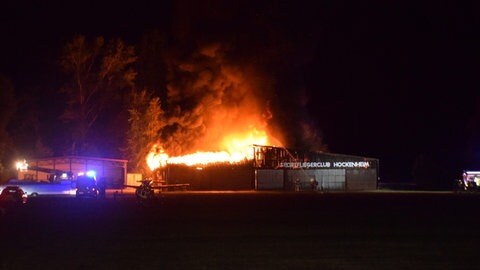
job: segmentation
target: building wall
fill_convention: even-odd
[[[312,183],[317,183],[317,189],[324,190],[373,190],[377,188],[378,175],[379,169],[379,160],[375,158],[320,152],[290,149],[279,147],[254,145],[254,159],[253,163],[256,170],[256,189],[312,190]],[[280,178],[283,173],[283,186],[280,185]]]
[[[283,190],[294,190],[298,189],[303,190],[312,190],[312,182],[317,181],[318,185],[317,190],[345,190],[346,184],[345,169],[310,169],[306,170],[292,169],[293,170],[285,169],[276,170],[260,169],[256,171],[257,175],[257,190],[264,190],[272,189]]]
[[[346,180],[347,190],[373,190],[377,189],[377,169],[347,169],[346,172]]]
[[[253,189],[260,190],[296,190],[296,184],[300,190],[312,190],[312,181],[317,181],[318,185],[316,190],[347,191],[370,190],[375,190],[377,186],[377,169],[275,169],[254,169],[250,167],[241,166],[237,167],[232,165],[207,167],[200,170],[194,167],[175,165],[169,165],[167,174],[168,184],[190,184],[190,190],[249,190]]]
[[[350,191],[361,190],[375,190],[377,186],[377,169],[352,169],[347,169],[261,169],[256,169],[256,186],[257,190],[312,190],[312,182],[315,181],[318,183],[316,190],[333,191],[341,191],[346,190]]]
[[[243,190],[247,189],[268,190],[311,190],[316,187],[311,183],[317,183],[316,190],[373,190],[377,187],[379,160],[372,158],[331,153],[298,151],[279,147],[255,145],[254,150],[254,159],[249,163],[238,165],[219,164],[206,166],[200,169],[183,165],[168,165],[165,173],[168,184],[190,184],[192,190]]]
[[[141,184],[139,183],[143,178],[142,174],[138,173],[129,173],[128,172],[127,177],[126,185],[133,186],[138,186]]]
[[[257,170],[255,171],[256,183],[256,189],[259,190],[282,190],[285,188],[284,177],[284,170],[267,169],[263,169],[261,170]]]
[[[33,160],[28,162],[30,166],[59,170],[64,171],[69,171],[76,175],[81,172],[86,172],[92,170],[96,172],[97,179],[104,179],[108,188],[121,188],[126,182],[126,170],[127,162],[126,160],[106,159],[90,157],[57,157],[55,158],[49,158]],[[24,172],[19,172],[18,179],[30,179],[40,181],[48,181],[49,177],[48,173],[32,170],[28,170]]]
[[[251,165],[218,165],[210,166],[200,169],[183,165],[169,165],[167,168],[167,184],[190,184],[190,190],[253,190],[255,187],[255,171]]]

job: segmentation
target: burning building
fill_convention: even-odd
[[[157,129],[149,129],[147,133],[154,134],[155,138],[148,142],[146,162],[153,172],[155,178],[168,184],[189,184],[192,190],[234,190],[273,189],[286,190],[307,188],[311,182],[318,183],[317,189],[353,190],[364,189],[375,189],[378,176],[378,160],[368,158],[329,154],[321,152],[296,151],[281,147],[287,144],[296,145],[308,149],[325,149],[321,137],[311,125],[304,123],[308,117],[297,115],[298,109],[305,107],[306,97],[300,97],[301,101],[289,100],[288,106],[277,105],[283,103],[278,101],[277,85],[271,80],[268,72],[251,61],[242,60],[232,54],[231,46],[215,43],[200,46],[190,57],[172,57],[168,63],[169,77],[158,120]],[[291,141],[302,141],[302,145]],[[280,115],[276,120],[273,115]],[[285,111],[293,112],[287,115]]]
[[[346,191],[365,190],[375,190],[377,186],[379,171],[379,159],[321,152],[291,150],[285,148],[266,146],[254,146],[255,189],[260,190],[280,189],[283,190],[342,190]]]
[[[218,160],[211,162],[202,162],[201,154],[197,154],[198,162],[194,162],[193,156],[184,158],[190,163],[179,163],[180,158],[174,158],[171,165],[167,158],[157,170],[158,178],[169,184],[189,184],[192,190],[284,190],[289,191],[298,190],[350,191],[369,190],[376,190],[379,172],[379,159],[371,158],[320,152],[294,150],[281,147],[257,145],[252,145],[251,150],[251,155],[240,161]]]

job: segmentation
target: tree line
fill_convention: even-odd
[[[255,117],[277,135],[281,135],[291,141],[283,141],[286,145],[319,150],[327,149],[319,133],[307,120],[304,103],[294,102],[291,89],[296,89],[295,82],[290,79],[294,65],[287,64],[296,59],[294,46],[272,50],[276,44],[287,39],[270,35],[267,44],[251,44],[251,38],[234,39],[235,35],[220,40],[196,37],[187,40],[172,37],[157,30],[145,34],[135,46],[127,44],[120,38],[89,37],[77,35],[68,40],[59,51],[57,59],[50,59],[58,64],[54,75],[40,83],[31,82],[28,89],[19,89],[6,76],[0,77],[0,181],[16,175],[13,162],[18,159],[71,155],[108,157],[128,159],[130,171],[148,172],[144,158],[154,144],[160,141],[171,155],[181,155],[193,149],[200,140],[216,140],[203,135],[209,132],[208,125],[216,120],[234,124],[244,111]],[[258,36],[264,30],[258,30]]]

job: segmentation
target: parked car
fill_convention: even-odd
[[[2,191],[0,195],[0,201],[7,203],[14,203],[23,204],[27,202],[27,195],[20,187],[16,186],[6,186]]]

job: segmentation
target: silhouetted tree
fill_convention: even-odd
[[[17,152],[19,153],[19,158],[31,158],[53,156],[53,150],[45,144],[45,138],[47,138],[50,133],[54,134],[56,140],[60,140],[58,134],[61,129],[56,122],[52,121],[54,117],[58,117],[58,115],[52,114],[53,115],[48,114],[49,108],[44,108],[45,104],[42,104],[38,97],[39,94],[47,95],[49,94],[42,89],[29,90],[30,91],[16,97],[17,101],[17,109],[13,119],[14,123],[10,129],[10,133]]]
[[[71,124],[71,138],[72,142],[71,149],[71,154],[85,154],[91,142],[88,138],[90,131],[104,109],[106,104],[118,101],[119,97],[133,88],[136,73],[132,67],[137,58],[133,47],[127,46],[119,39],[114,39],[105,44],[103,37],[98,37],[92,42],[88,42],[84,36],[79,35],[74,37],[72,41],[68,42],[65,47],[60,60],[60,64],[62,68],[67,74],[71,76],[71,80],[61,91],[65,93],[67,98],[67,106],[61,118]]]
[[[11,177],[14,172],[13,163],[13,154],[15,150],[13,146],[12,140],[9,132],[8,127],[15,113],[16,109],[16,101],[15,97],[12,83],[6,78],[0,75],[0,180],[4,180],[9,177]]]
[[[160,100],[158,97],[153,97],[145,90],[138,92],[132,91],[131,107],[129,109],[129,129],[127,133],[127,146],[124,151],[129,161],[130,169],[134,171],[140,172],[145,175],[149,173],[150,171],[146,163],[146,158],[149,152],[158,140],[161,129],[165,127],[166,123],[164,116],[164,112],[161,107]]]

